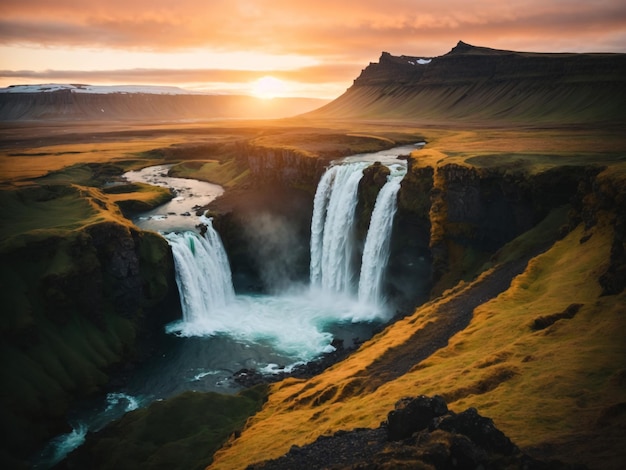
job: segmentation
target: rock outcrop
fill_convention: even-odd
[[[284,470],[296,468],[320,469],[329,468],[338,470],[357,469],[375,470],[390,469],[425,469],[434,470],[490,468],[515,468],[532,470],[555,469],[585,470],[584,466],[566,464],[556,461],[543,461],[532,458],[522,452],[506,435],[496,428],[492,420],[482,416],[473,407],[459,413],[451,412],[442,398],[438,396],[432,397],[421,396],[401,399],[389,414],[386,422],[376,429],[358,429],[351,431],[339,431],[333,435],[320,437],[314,442],[303,447],[294,446],[284,457],[249,466],[248,470]]]

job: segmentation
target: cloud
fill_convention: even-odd
[[[436,55],[445,52],[444,43],[450,48],[457,40],[475,37],[488,46],[499,47],[520,38],[542,50],[549,50],[551,39],[557,38],[574,50],[589,41],[615,48],[613,39],[622,31],[626,20],[626,4],[621,0],[610,0],[601,2],[530,0],[515,3],[486,0],[476,0],[469,9],[466,2],[458,0],[435,2],[419,0],[314,1],[306,2],[270,0],[264,2],[244,1],[166,0],[106,1],[83,0],[77,9],[73,0],[38,0],[24,1],[4,0],[0,12],[0,44],[17,44],[67,45],[93,47],[133,48],[149,50],[167,50],[196,47],[205,47],[223,51],[241,49],[281,54],[291,53],[330,56],[362,57],[384,49],[402,49],[408,54]],[[621,43],[617,46],[626,49],[626,44]]]
[[[75,0],[3,0],[0,4],[0,67],[14,72],[4,72],[4,79],[15,73],[15,78],[46,80],[106,81],[118,83],[219,83],[252,81],[264,75],[316,85],[333,84],[333,90],[344,90],[369,62],[376,61],[382,52],[429,57],[445,54],[460,40],[479,46],[522,51],[547,52],[626,52],[626,3],[622,0],[585,1],[579,0],[521,0],[513,3],[496,0],[475,0],[469,9],[465,0],[444,0],[437,2],[422,0],[312,0],[295,2],[291,0],[176,0],[82,0],[78,7]],[[109,51],[90,58],[85,55],[93,51]],[[160,61],[154,56],[164,54]]]
[[[358,66],[340,65],[329,64],[290,70],[235,70],[213,69],[146,69],[142,68],[110,70],[46,70],[42,71],[26,70],[0,70],[0,78],[15,78],[34,79],[43,81],[50,80],[64,80],[91,79],[99,81],[106,80],[118,83],[126,82],[130,83],[145,82],[155,83],[196,82],[250,82],[269,75],[279,79],[312,83],[323,83],[344,81],[347,76],[355,78],[360,71]]]

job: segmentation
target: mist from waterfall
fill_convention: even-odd
[[[235,295],[228,259],[218,234],[213,228],[210,219],[203,218],[206,229],[203,235],[190,231],[165,235],[172,248],[176,269],[176,280],[180,294],[183,318],[168,325],[167,331],[182,337],[225,335],[240,341],[266,345],[285,355],[288,363],[305,362],[332,348],[333,335],[328,331],[332,326],[343,322],[380,321],[390,318],[382,294],[382,282],[389,253],[389,244],[400,181],[406,170],[402,165],[390,165],[392,172],[379,194],[373,211],[361,261],[354,262],[357,249],[355,234],[355,211],[358,199],[358,185],[368,162],[331,166],[321,179],[315,197],[311,228],[311,281],[309,287],[288,290],[275,295]]]

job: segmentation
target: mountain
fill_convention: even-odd
[[[243,95],[214,95],[194,92],[174,87],[127,86],[96,86],[71,84],[47,84],[45,85],[19,85],[0,89],[0,121],[35,121],[44,120],[67,121],[161,121],[184,120],[241,119],[267,119],[288,117],[306,112],[325,104],[325,100],[306,98],[277,98],[266,100]]]
[[[323,107],[308,114],[311,118],[369,119],[373,118],[404,119],[431,121],[507,121],[513,123],[561,123],[626,121],[626,54],[610,53],[533,53],[506,51],[474,46],[461,42],[444,56],[430,58],[392,55],[383,51],[378,63],[370,63],[342,96]]]

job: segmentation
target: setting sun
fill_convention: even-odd
[[[264,76],[252,83],[252,94],[257,97],[263,99],[270,99],[283,96],[288,92],[289,85],[284,81],[271,76]]]

